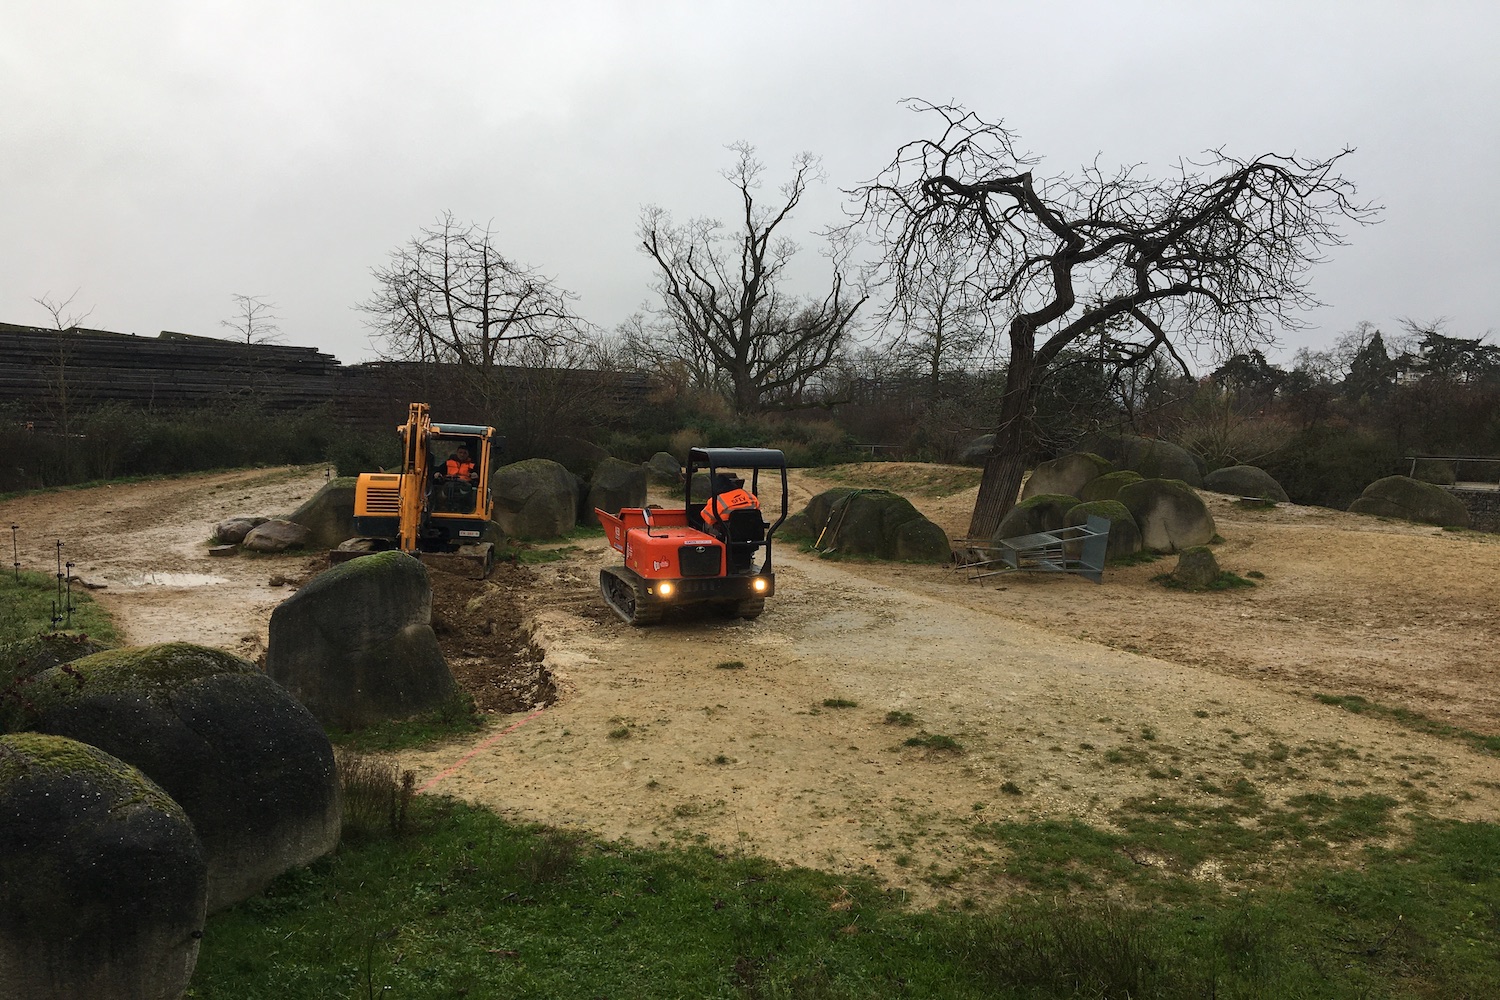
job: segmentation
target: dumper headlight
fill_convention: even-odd
[[[669,582],[663,582],[658,585],[657,592],[659,596],[664,598],[671,597],[674,591],[673,585]]]
[[[762,593],[766,591],[768,586],[768,581],[763,578],[755,578],[752,585],[754,590],[758,593]]]

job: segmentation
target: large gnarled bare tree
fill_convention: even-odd
[[[771,207],[756,204],[762,166],[747,143],[731,145],[738,159],[724,174],[740,194],[741,212],[735,228],[713,219],[695,219],[679,226],[658,206],[644,208],[639,230],[642,248],[656,266],[662,304],[658,324],[673,341],[684,364],[723,382],[723,391],[738,413],[751,413],[773,406],[795,406],[805,401],[809,383],[834,363],[852,330],[855,314],[867,297],[862,288],[850,288],[844,270],[845,254],[836,244],[831,253],[835,270],[829,290],[821,299],[797,297],[784,290],[785,272],[798,247],[777,233],[799,204],[809,184],[820,177],[818,159],[806,152],[794,159],[792,178],[780,188],[780,200]]]
[[[1298,311],[1315,304],[1307,285],[1309,270],[1326,247],[1340,245],[1339,223],[1369,220],[1374,209],[1354,201],[1354,186],[1335,171],[1348,149],[1326,160],[1268,154],[1245,161],[1215,150],[1199,162],[1182,162],[1169,178],[1150,178],[1132,165],[1107,174],[1097,163],[1074,174],[1039,177],[1031,171],[1037,159],[1018,153],[1013,133],[960,107],[913,103],[916,110],[939,119],[939,135],[904,144],[880,176],[851,192],[857,200],[856,224],[871,227],[886,247],[885,263],[898,295],[907,294],[935,270],[960,262],[983,286],[992,305],[1004,311],[1007,378],[969,534],[987,538],[1015,502],[1029,453],[1029,420],[1037,388],[1067,347],[1108,325],[1117,362],[1143,364],[1163,347],[1208,347],[1226,356],[1274,340],[1275,330],[1300,326]]]

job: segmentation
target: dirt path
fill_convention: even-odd
[[[644,631],[626,627],[603,610],[594,588],[598,569],[612,558],[602,541],[585,542],[567,560],[542,566],[523,599],[559,691],[541,714],[502,716],[479,738],[402,757],[422,781],[520,817],[646,842],[699,839],[829,870],[872,873],[918,897],[994,889],[995,843],[974,836],[974,820],[1070,818],[1104,824],[1127,799],[1165,797],[1210,803],[1242,777],[1274,804],[1310,790],[1337,796],[1376,793],[1442,816],[1495,820],[1500,802],[1500,762],[1466,747],[1322,704],[1311,695],[1355,693],[1485,733],[1500,732],[1496,687],[1500,537],[1450,533],[1299,507],[1247,512],[1212,496],[1226,568],[1266,574],[1256,589],[1205,595],[1173,593],[1148,580],[1172,562],[1110,570],[1102,587],[1075,579],[1008,578],[1001,587],[980,587],[945,569],[821,560],[779,549],[779,594],[752,624],[689,614]],[[111,584],[101,595],[136,642],[185,637],[247,651],[263,643],[266,616],[284,592],[267,585],[272,573],[295,574],[303,560],[210,560],[202,553],[210,525],[228,513],[277,513],[313,491],[322,477],[270,471],[32,497],[0,505],[0,517],[45,524],[22,558],[44,569],[51,535],[63,532],[83,576]],[[913,500],[955,534],[973,502],[971,493]],[[214,573],[221,582],[189,588],[141,583],[148,573]],[[792,507],[825,483],[799,477]],[[939,748],[906,746],[916,736]]]

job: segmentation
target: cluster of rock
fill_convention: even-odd
[[[167,998],[181,995],[192,973],[205,916],[259,892],[276,875],[328,853],[338,842],[341,820],[338,782],[330,743],[314,716],[253,664],[220,650],[185,643],[96,651],[92,643],[51,638],[0,648],[0,674],[10,680],[0,712],[0,954],[0,995],[10,998],[69,996]]]
[[[228,554],[236,548],[263,553],[276,553],[299,549],[331,549],[355,535],[354,520],[356,477],[339,477],[329,481],[293,512],[282,517],[236,516],[219,522],[214,529],[215,554]]]
[[[1026,482],[1020,502],[1005,515],[995,534],[995,540],[1086,524],[1090,515],[1106,518],[1111,524],[1107,559],[1117,559],[1140,551],[1171,552],[1207,543],[1216,535],[1215,520],[1191,484],[1178,478],[1148,477],[1135,468],[1120,469],[1098,453],[1073,453],[1039,465]],[[1126,453],[1149,459],[1147,469],[1161,468],[1163,454],[1149,448]]]
[[[837,488],[813,497],[803,511],[788,517],[780,534],[787,539],[814,541],[824,551],[845,555],[915,562],[942,563],[951,560],[951,544],[943,529],[919,513],[909,501],[897,494],[885,490]]]

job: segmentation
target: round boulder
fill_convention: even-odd
[[[1182,550],[1179,555],[1178,565],[1172,574],[1172,579],[1185,588],[1199,590],[1208,588],[1218,580],[1221,571],[1214,554],[1207,546],[1192,546]]]
[[[137,769],[85,743],[52,735],[24,733],[0,737],[0,995],[10,1000],[53,1000],[60,997],[144,1000],[175,1000],[185,992],[194,970],[205,916],[207,870],[199,840],[184,809]]]
[[[1111,522],[1105,559],[1113,560],[1139,553],[1142,547],[1142,541],[1139,529],[1130,513],[1124,505],[1114,500],[1081,502],[1067,511],[1064,520],[1064,526],[1085,526],[1090,516],[1102,517]]]
[[[266,553],[277,553],[289,550],[306,548],[311,543],[313,536],[311,531],[304,525],[280,518],[269,520],[256,527],[245,535],[241,545],[247,550]]]
[[[1202,473],[1198,462],[1192,454],[1179,446],[1163,440],[1132,435],[1095,435],[1085,440],[1089,449],[1111,461],[1117,467],[1136,471],[1145,478],[1178,479],[1194,487],[1202,485]]]
[[[960,464],[974,466],[980,466],[984,465],[994,445],[996,435],[992,433],[979,436],[968,442],[963,449],[960,456]]]
[[[1065,519],[1068,512],[1080,502],[1076,497],[1059,494],[1039,494],[1023,500],[1004,515],[993,537],[995,541],[1041,532],[1053,531],[1065,526]]]
[[[1204,478],[1203,488],[1213,492],[1235,496],[1257,498],[1279,502],[1289,502],[1289,498],[1278,482],[1261,468],[1247,465],[1238,465],[1215,470]]]
[[[1113,466],[1100,456],[1090,453],[1075,453],[1062,456],[1047,462],[1040,463],[1028,478],[1021,494],[1022,500],[1039,495],[1063,495],[1080,498],[1084,488],[1092,481],[1113,471]]]
[[[495,503],[495,519],[508,536],[532,539],[554,538],[567,534],[575,527],[579,500],[578,481],[563,465],[546,459],[534,458],[506,465],[492,475],[491,482]]]
[[[241,543],[249,532],[269,520],[264,517],[234,517],[219,522],[214,528],[213,539],[216,543],[236,545]]]
[[[1206,505],[1191,486],[1179,480],[1147,479],[1122,487],[1118,494],[1118,501],[1127,508],[1140,530],[1144,548],[1154,552],[1170,552],[1208,543],[1216,534],[1215,522]]]
[[[1079,495],[1084,502],[1091,502],[1116,499],[1119,491],[1123,486],[1144,479],[1140,474],[1132,470],[1120,470],[1101,475],[1085,485]]]
[[[329,481],[284,520],[306,527],[311,534],[306,546],[321,549],[333,549],[345,540],[358,534],[354,524],[355,498],[357,483],[357,477],[339,477]]]
[[[309,712],[254,664],[221,650],[184,643],[171,643],[102,652],[38,674],[25,687],[24,728],[82,740],[140,769],[183,806],[199,834],[208,864],[210,913],[256,894],[274,877],[324,855],[336,846],[340,829],[339,789],[328,737]]]
[[[1390,476],[1371,483],[1349,507],[1349,512],[1382,516],[1445,527],[1466,528],[1471,527],[1471,517],[1464,504],[1441,487],[1404,476]]]
[[[645,466],[629,463],[613,458],[606,458],[596,466],[590,481],[585,504],[579,520],[583,523],[596,526],[600,523],[594,510],[601,509],[616,515],[624,507],[645,507],[647,492],[647,470]]]
[[[682,468],[675,457],[669,452],[657,452],[645,463],[650,477],[652,481],[662,485],[676,485],[682,481]]]
[[[352,559],[318,575],[274,609],[270,621],[265,670],[324,724],[335,729],[350,730],[439,708],[458,693],[431,625],[432,591],[426,568],[420,561],[402,552],[392,550]]]
[[[4,701],[4,694],[12,685],[52,667],[73,661],[111,647],[107,644],[78,632],[61,631],[41,634],[0,646],[0,703]],[[5,709],[0,705],[0,731],[5,731]]]
[[[952,549],[945,531],[918,512],[903,496],[882,490],[839,488],[814,496],[803,513],[815,541],[820,534],[823,549],[841,554],[896,560],[939,563],[950,561]]]

